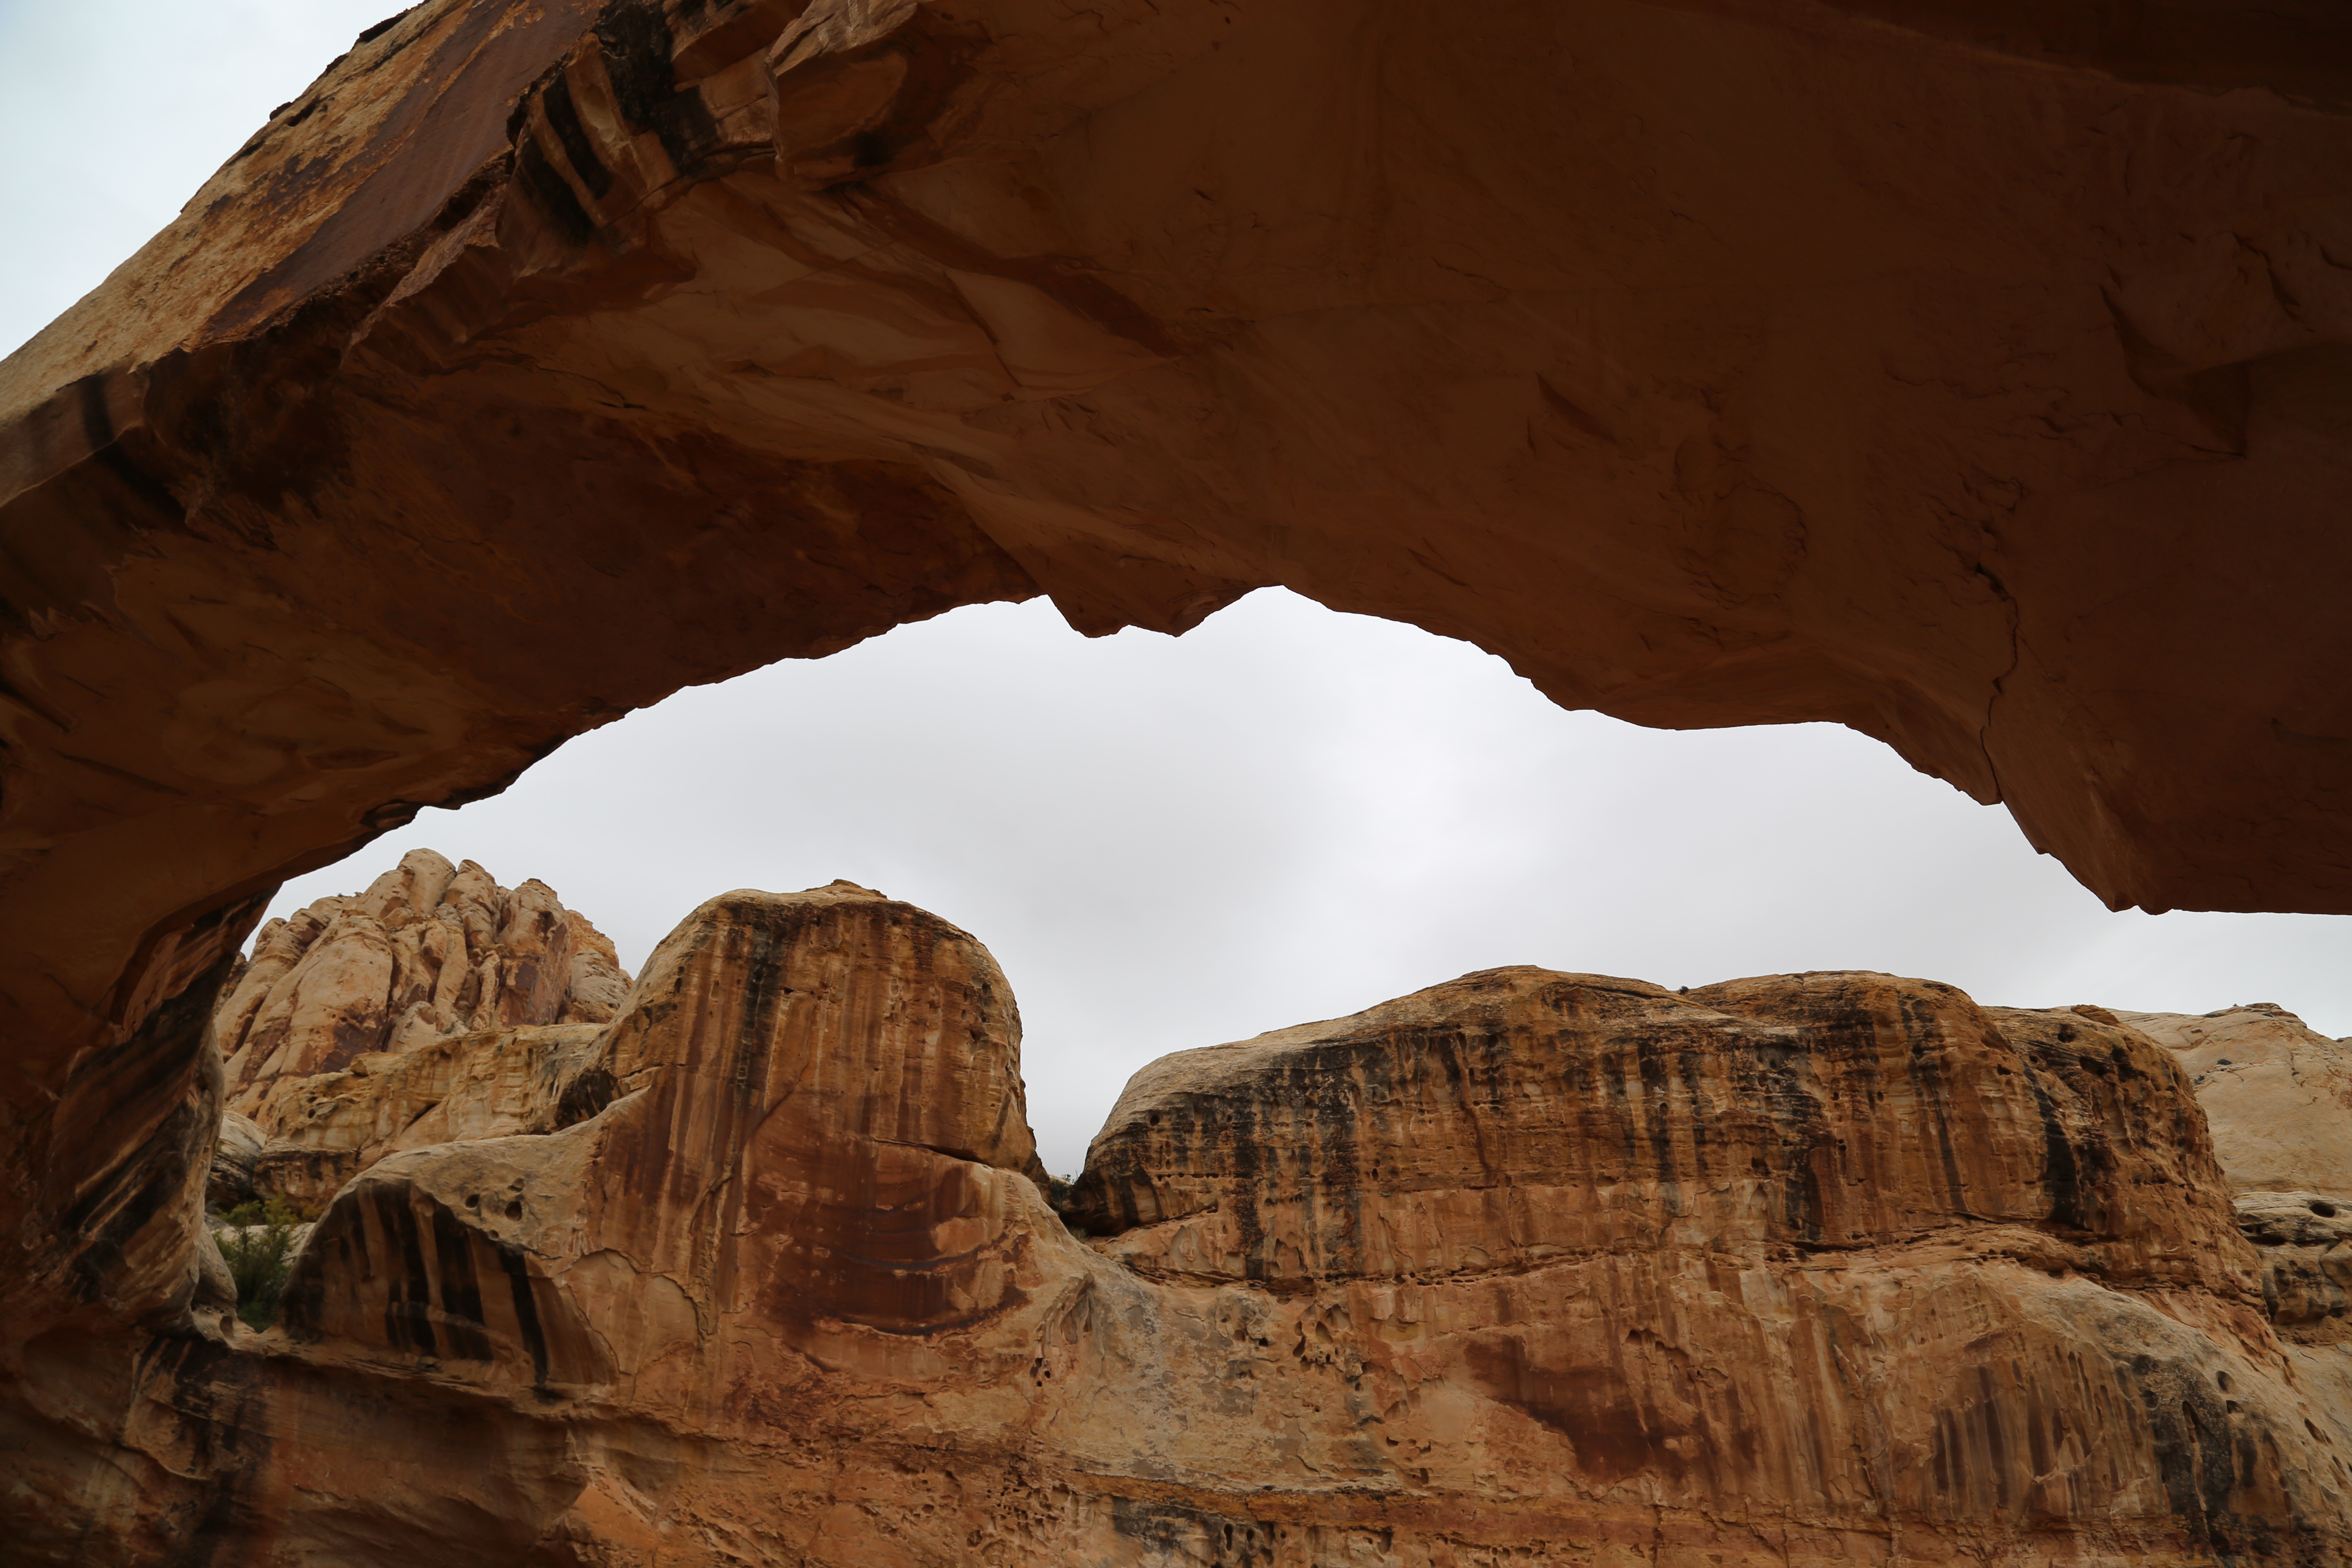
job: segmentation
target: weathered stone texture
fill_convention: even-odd
[[[2339,523],[2351,445],[2350,30],[2330,6],[1961,5],[1935,0],[1618,0],[1453,8],[1361,0],[1238,8],[1219,0],[866,5],[864,0],[428,0],[373,32],[252,138],[143,251],[0,368],[0,1142],[43,1179],[0,1194],[21,1269],[0,1277],[0,1321],[171,1315],[199,1237],[179,1114],[219,980],[270,888],[416,816],[493,792],[562,742],[685,686],[830,650],[960,605],[1048,594],[1080,630],[1182,629],[1259,584],[1476,641],[1560,702],[1656,725],[1842,721],[1989,802],[2115,904],[2352,910],[2351,535]],[[281,1021],[320,1067],[409,957],[320,921],[364,996],[322,984]]]
[[[257,1195],[255,1185],[257,1165],[268,1142],[268,1135],[253,1121],[233,1110],[224,1110],[216,1146],[211,1160],[205,1193],[205,1206],[212,1210],[226,1210]]]
[[[2164,1051],[2100,1012],[1981,1009],[1952,988],[1877,975],[1787,975],[1675,993],[1638,982],[1521,969],[1482,973],[1351,1017],[1167,1058],[1137,1075],[1091,1152],[1072,1213],[1113,1236],[1103,1249],[1150,1278],[1203,1285],[1249,1280],[1301,1303],[1299,1346],[1367,1369],[1402,1363],[1525,1415],[1526,1484],[1550,1467],[1600,1493],[1634,1480],[1671,1505],[1784,1527],[1874,1518],[1915,1561],[1942,1561],[1966,1536],[2010,1551],[2114,1552],[2127,1561],[2197,1560],[2198,1542],[2341,1555],[2346,1479],[2335,1460],[2352,1413],[2281,1375],[2253,1249],[2239,1243],[2225,1183],[2184,1074]],[[2280,1468],[2198,1468],[2201,1443],[2283,1455]],[[1432,1474],[1465,1474],[1473,1449],[1439,1443]]]
[[[471,861],[456,868],[430,850],[413,851],[362,894],[321,900],[257,934],[253,959],[236,969],[216,1009],[213,1027],[226,1063],[231,1104],[214,1158],[207,1205],[218,1210],[246,1197],[281,1197],[311,1210],[384,1154],[447,1142],[550,1131],[592,1115],[610,1099],[609,1080],[594,1064],[594,1047],[629,988],[609,940],[535,879],[509,891]]]
[[[567,1125],[392,1151],[342,1186],[299,1258],[279,1331],[142,1358],[126,1429],[105,1357],[51,1356],[33,1393],[52,1451],[148,1478],[99,1503],[70,1463],[45,1457],[25,1482],[33,1561],[70,1560],[58,1521],[154,1560],[207,1543],[258,1561],[613,1563],[1223,1564],[1229,1568],[2032,1563],[2352,1562],[2352,1383],[2343,1345],[2303,1329],[2332,1278],[2263,1268],[2271,1242],[2320,1253],[2316,1230],[2245,1240],[2185,1072],[2162,1047],[2098,1010],[1982,1009],[1951,987],[1866,973],[1768,977],[1689,991],[1527,968],[1483,972],[1348,1018],[1166,1058],[1137,1077],[1094,1147],[1073,1215],[1108,1234],[1081,1240],[1045,1205],[1021,1101],[1018,1016],[1003,974],[972,938],[921,910],[842,882],[796,896],[731,892],[698,909],[658,950],[621,1016],[568,1058],[614,1096]],[[436,1410],[467,1433],[438,1452],[424,1438]]]
[[[1527,970],[1489,971],[1353,1017],[1162,1059],[1133,1080],[1091,1152],[1074,1210],[1090,1228],[1131,1232],[1119,1255],[1175,1276],[1288,1282],[1517,1269],[1597,1250],[1655,1247],[1850,1248],[1915,1239],[1956,1223],[2019,1226],[2090,1248],[2103,1275],[2218,1284],[2197,1257],[2184,1195],[2210,1187],[2219,1172],[2178,1069],[2129,1032],[2084,1019],[1985,1012],[1951,988],[1856,975],[1739,983],[1677,994],[1643,983]]]
[[[275,1134],[286,1136],[310,1115],[310,1080],[352,1068],[364,1058],[400,1057],[473,1031],[609,1021],[629,985],[608,939],[536,879],[507,890],[470,860],[457,868],[430,850],[419,849],[359,895],[320,900],[287,920],[271,921],[256,938],[254,954],[220,1001],[213,1026],[227,1067],[232,1106]]]
[[[504,1382],[610,1399],[616,1379],[633,1390],[630,1406],[688,1428],[733,1432],[740,1419],[709,1405],[710,1380],[743,1391],[799,1378],[803,1355],[851,1372],[900,1336],[938,1334],[998,1317],[1023,1297],[1013,1278],[1028,1239],[1007,1230],[1003,1171],[1034,1169],[1018,1078],[1018,1026],[1009,988],[982,948],[937,918],[845,884],[793,898],[737,892],[703,906],[658,952],[602,1057],[623,1095],[604,1115],[551,1137],[499,1139],[414,1152],[382,1162],[338,1198],[289,1291],[291,1331],[336,1353],[439,1356]],[[493,1317],[447,1310],[457,1300],[488,1302]],[[1043,1217],[1032,1188],[1020,1181],[1031,1222]]]
[[[2279,1333],[2293,1345],[2334,1348],[2294,1352],[2340,1397],[2352,1397],[2352,1040],[2329,1040],[2273,1003],[2228,1006],[2202,1016],[2123,1013],[2116,1016],[2166,1047],[2190,1075],[2235,1198],[2239,1225],[2261,1258],[2263,1294]]]
[[[2116,1016],[2167,1047],[2189,1073],[2234,1192],[2308,1190],[2352,1198],[2352,1043],[2322,1037],[2281,1006],[2265,1003],[2220,1010],[2205,1016],[2119,1013]]]
[[[1007,1023],[959,939],[852,898],[710,910],[677,983],[614,1026],[615,1102],[556,1132],[527,1131],[510,1088],[541,1070],[529,1028],[605,1017],[618,997],[551,900],[424,868],[271,934],[230,992],[226,1088],[210,1020],[268,889],[417,814],[493,792],[561,742],[671,692],[971,603],[1049,594],[1080,630],[1181,629],[1260,584],[1477,641],[1560,701],[1663,726],[1836,720],[1990,802],[2115,904],[2352,910],[2352,535],[2341,524],[2352,437],[2352,33],[2331,6],[1674,0],[1447,7],[1382,3],[429,0],[372,32],[251,140],[145,250],[0,371],[0,1142],[22,1173],[0,1188],[0,1414],[18,1553],[167,1561],[241,1542],[288,1563],[375,1549],[396,1562],[1528,1561],[1572,1540],[1589,1563],[2341,1556],[2336,1348],[2272,1339],[2251,1259],[2194,1175],[2193,1109],[2086,1014],[2030,1021],[1900,985],[1873,1004],[1730,986],[1559,1041],[1556,1106],[1449,1115],[1427,1064],[1366,1043],[1398,1105],[1236,1106],[1311,1139],[1318,1160],[1210,1137],[1200,1170],[1120,1152],[1087,1191],[1174,1213],[1095,1252],[1058,1230],[1024,1180]],[[375,1153],[312,1244],[315,1342],[224,1347],[199,1220],[224,1094],[267,1123],[278,1089],[416,1058],[381,1105],[419,1107],[446,1067],[449,1127],[512,1134],[406,1151],[352,1084],[297,1095],[320,1189]],[[593,1145],[577,1226],[512,1235],[463,1202]],[[1471,1038],[1504,1026],[1473,1007],[1459,1025],[1475,1085],[1541,1082]],[[486,1079],[419,1055],[465,1029],[499,1032]],[[2237,1186],[2302,1193],[2316,1143]],[[912,1013],[860,1011],[877,975]]]
[[[285,1197],[307,1208],[321,1205],[351,1178],[390,1153],[457,1141],[550,1131],[592,1115],[612,1097],[597,1050],[604,1026],[591,1024],[481,1031],[444,1037],[403,1052],[362,1055],[339,1071],[278,1080],[265,1105],[275,1133],[247,1160],[246,1184],[255,1195]]]
[[[2283,1336],[2298,1342],[2346,1346],[2347,1373],[2352,1372],[2352,1206],[2340,1198],[2312,1193],[2258,1192],[2242,1194],[2236,1201],[2240,1227],[2263,1259],[2265,1305]]]

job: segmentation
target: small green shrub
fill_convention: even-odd
[[[249,1200],[226,1213],[212,1235],[236,1287],[238,1317],[255,1330],[268,1329],[274,1321],[295,1252],[294,1229],[311,1216],[282,1199],[274,1197],[268,1200]]]

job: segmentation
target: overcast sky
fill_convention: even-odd
[[[1687,984],[1776,971],[1862,967],[1951,981],[1986,1002],[2189,1011],[2275,1000],[2331,1036],[2352,1034],[2352,920],[2312,916],[2112,913],[2023,840],[2007,816],[1916,773],[1877,743],[1832,726],[1664,733],[1553,708],[1492,656],[1410,627],[1347,616],[1275,589],[1255,594],[1180,640],[1136,631],[1089,643],[1043,602],[969,608],[835,655],[687,692],[567,745],[499,798],[425,816],[343,864],[288,885],[278,909],[356,889],[415,845],[479,861],[508,886],[538,876],[614,937],[630,969],[700,900],[736,886],[793,890],[845,877],[928,907],[981,937],[1003,964],[1022,1002],[1031,1112],[1049,1166],[1071,1173],[1126,1077],[1157,1055],[1349,1012],[1478,967],[1525,963]],[[0,344],[19,343],[144,242],[268,115],[394,5],[137,0],[93,11],[0,0],[0,199],[13,237],[0,258]]]

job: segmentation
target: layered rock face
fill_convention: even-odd
[[[486,1374],[528,1386],[633,1384],[632,1407],[670,1421],[706,1426],[713,1380],[740,1400],[786,1396],[808,1355],[839,1370],[888,1376],[895,1355],[877,1352],[871,1337],[936,1333],[989,1320],[1017,1300],[1021,1237],[1007,1234],[1004,1171],[1038,1171],[1023,1107],[1012,993],[983,948],[943,921],[863,889],[839,886],[793,899],[739,892],[708,903],[657,955],[600,1058],[622,1096],[610,1111],[568,1132],[420,1151],[379,1163],[339,1198],[288,1290],[294,1335],[339,1346],[487,1362]],[[513,1273],[519,1245],[548,1279],[530,1318],[561,1343],[535,1347],[520,1321],[469,1321],[447,1304],[478,1298],[485,1274]],[[473,1237],[471,1254],[437,1247],[419,1272],[404,1264],[417,1227]],[[603,1347],[587,1363],[558,1353],[563,1344]],[[466,1354],[484,1331],[497,1354]]]
[[[278,1082],[266,1107],[271,1121],[267,1129],[228,1110],[207,1196],[215,1208],[226,1198],[280,1196],[307,1208],[322,1205],[352,1176],[392,1152],[457,1141],[548,1131],[593,1113],[611,1099],[610,1082],[599,1065],[600,1025],[576,1025],[471,1032],[445,1037],[404,1052],[361,1055],[341,1070]]]
[[[2015,1562],[2352,1561],[2352,1392],[2338,1347],[2281,1342],[2185,1074],[2161,1047],[2101,1013],[1982,1010],[1952,988],[1877,975],[1783,975],[1676,994],[1638,982],[1522,969],[1480,973],[1353,1017],[1169,1058],[1139,1075],[1097,1142],[1076,1194],[1081,1241],[1042,1202],[1019,1079],[1019,1018],[1004,978],[978,942],[920,910],[844,883],[798,895],[725,894],[677,928],[589,1054],[615,1098],[547,1131],[416,1147],[384,1157],[342,1188],[299,1258],[278,1331],[152,1342],[125,1384],[110,1347],[51,1337],[0,1421],[27,1561],[164,1561],[616,1564],[1222,1564],[1228,1568]]]
[[[2190,1075],[2235,1196],[2241,1226],[2262,1258],[2266,1299],[2281,1334],[2299,1343],[2352,1346],[2352,1041],[2328,1039],[2275,1004],[2256,1004],[2200,1016],[2125,1013],[2118,1016],[2170,1050]],[[2352,1388],[2352,1360],[2344,1363],[2347,1386]]]
[[[1862,729],[1981,800],[2007,799],[2028,835],[2116,904],[2352,910],[2347,405],[2352,332],[2346,24],[2327,7],[1969,5],[1941,0],[1615,0],[1453,9],[1370,0],[1252,7],[1176,0],[1066,7],[778,0],[429,0],[371,33],[238,152],[163,235],[0,370],[0,773],[2,1144],[41,1179],[0,1197],[24,1268],[0,1282],[0,1322],[179,1314],[194,1239],[186,1098],[216,986],[268,888],[434,805],[491,792],[564,739],[685,685],[833,648],[960,604],[1050,594],[1079,629],[1182,628],[1262,584],[1477,641],[1561,701],[1663,726],[1829,719]]]
[[[323,899],[259,932],[251,962],[235,972],[213,1016],[213,1034],[226,1059],[228,1109],[207,1200],[217,1208],[246,1196],[282,1196],[316,1205],[383,1153],[460,1139],[551,1130],[572,1099],[572,1121],[602,1107],[602,1084],[581,1079],[586,1052],[615,1013],[630,984],[609,940],[536,879],[508,890],[471,860],[459,867],[420,848],[358,895]]]
[[[1092,1152],[1073,1210],[1090,1228],[1127,1233],[1116,1250],[1139,1268],[1209,1279],[1283,1281],[1521,1270],[1554,1258],[1626,1247],[1847,1249],[1915,1239],[1952,1223],[2025,1227],[2036,1254],[2069,1236],[2097,1249],[2132,1280],[2148,1273],[2219,1289],[2208,1265],[2166,1250],[2210,1219],[2213,1156],[2179,1074],[2124,1029],[2070,1017],[2050,1039],[2040,1015],[1985,1012],[1951,988],[1848,974],[1746,982],[1677,994],[1637,983],[1524,969],[1486,972],[1349,1018],[1163,1059],[1131,1081]],[[2139,1165],[2120,1183],[2095,1179],[2127,1159]],[[2145,1236],[2166,1243],[2144,1257],[2124,1238]]]
[[[1092,1149],[1073,1211],[1145,1278],[1209,1285],[1250,1281],[1296,1306],[1298,1355],[1334,1358],[1379,1390],[1383,1372],[1442,1383],[1458,1411],[1500,1407],[1461,1433],[1413,1434],[1432,1476],[1498,1463],[1510,1487],[1594,1499],[1577,1535],[1639,1539],[1633,1514],[1596,1500],[1634,1497],[1657,1507],[1661,1561],[1737,1561],[1758,1531],[1804,1543],[1798,1555],[1937,1562],[1989,1551],[2037,1560],[2210,1561],[2212,1553],[2338,1562],[2347,1551],[2345,1388],[2285,1368],[2188,1079],[2165,1053],[2096,1009],[2055,1014],[1979,1008],[1951,988],[1876,975],[1786,975],[1675,994],[1638,982],[1521,969],[1482,973],[1352,1017],[1166,1058],[1134,1079]],[[1401,1436],[1397,1413],[1373,1399],[1385,1442]]]

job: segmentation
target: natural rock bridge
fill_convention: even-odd
[[[21,1412],[28,1365],[128,1366],[143,1333],[187,1330],[217,1083],[204,1039],[219,984],[272,888],[415,814],[489,793],[565,739],[686,685],[827,650],[963,603],[1048,594],[1080,630],[1181,629],[1260,584],[1474,640],[1562,702],[1668,727],[1834,719],[1989,802],[2114,905],[2352,912],[2352,25],[2333,6],[1863,0],[1614,0],[1454,8],[1374,3],[1030,5],[1024,0],[430,0],[371,31],[234,157],[162,236],[0,369],[0,1137],[16,1173],[0,1197],[0,1372]]]

